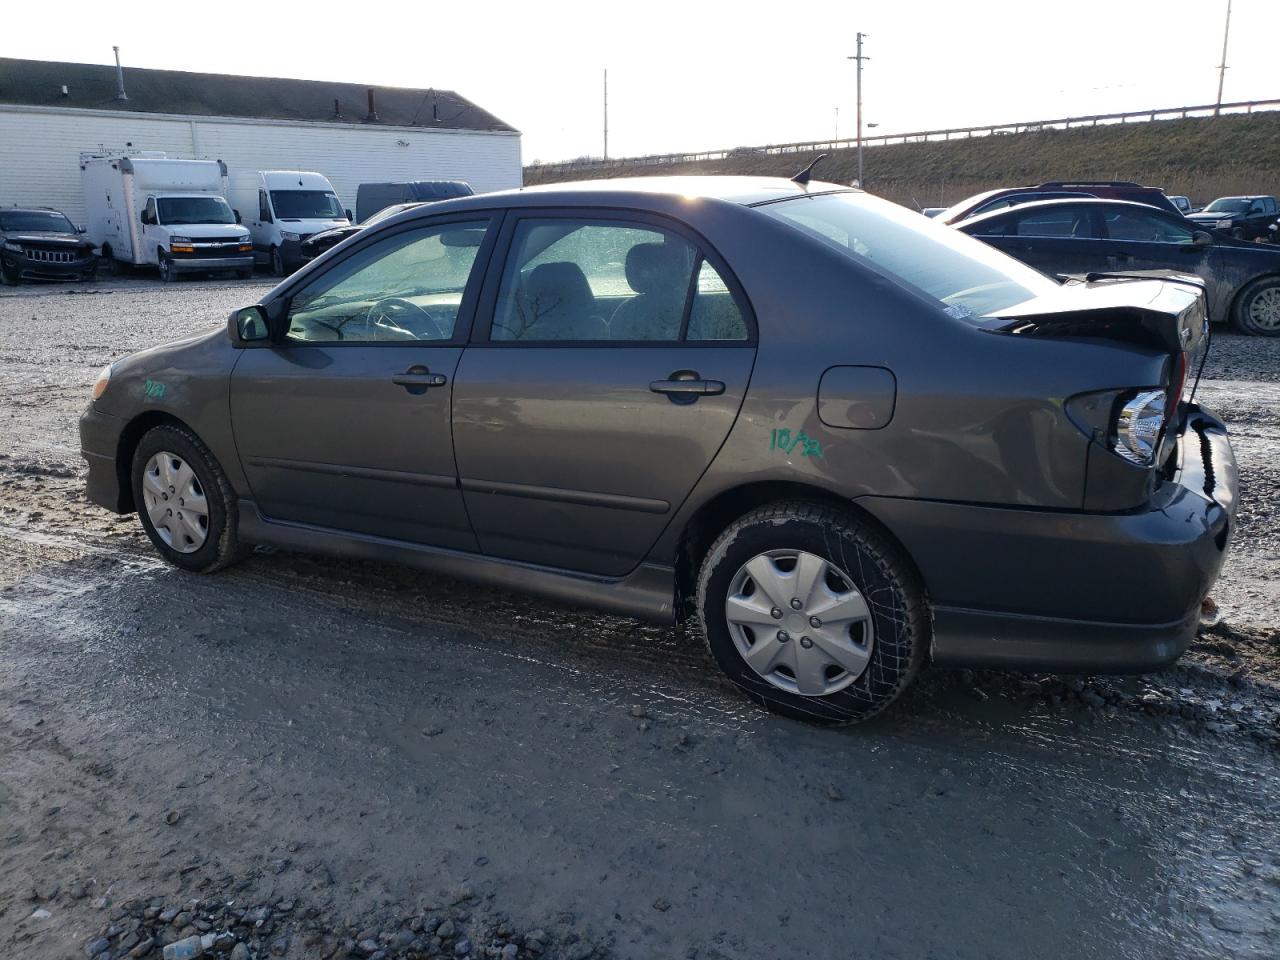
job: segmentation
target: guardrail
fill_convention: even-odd
[[[1004,124],[998,124],[894,134],[879,134],[862,137],[863,146],[924,142],[981,136],[990,136],[1130,122],[1151,122],[1163,119],[1183,119],[1220,113],[1237,114],[1280,109],[1280,99],[1272,99],[1145,110]],[[621,158],[586,158],[550,163],[530,163],[530,169],[552,173],[637,167],[718,160],[756,155],[800,153],[822,150],[838,150],[855,148],[856,138],[831,139],[756,146],[742,146],[728,149],[687,153],[658,154]]]

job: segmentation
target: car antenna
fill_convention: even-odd
[[[790,179],[794,182],[802,186],[807,185],[810,181],[813,171],[817,164],[827,158],[828,154],[822,153],[813,159],[805,168]]]

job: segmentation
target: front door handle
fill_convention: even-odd
[[[443,374],[431,373],[427,367],[420,365],[413,365],[405,373],[395,375],[391,378],[393,383],[404,387],[413,395],[425,393],[427,389],[446,385],[449,379]]]
[[[700,396],[719,395],[725,393],[726,385],[723,381],[703,379],[696,371],[682,370],[672,373],[668,379],[653,380],[648,387],[652,392],[666,394],[673,402],[686,404],[695,402]]]

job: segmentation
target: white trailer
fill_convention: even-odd
[[[102,258],[130,265],[156,265],[163,280],[172,280],[184,273],[231,272],[248,277],[253,269],[252,243],[248,230],[239,224],[226,199],[227,169],[221,161],[172,159],[160,154],[121,156],[81,154],[80,165],[89,239],[101,249]]]

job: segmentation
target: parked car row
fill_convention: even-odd
[[[100,259],[115,267],[155,267],[163,281],[191,274],[250,276],[259,265],[282,277],[360,229],[350,209],[343,208],[330,181],[321,173],[305,171],[242,171],[230,176],[223,161],[177,159],[154,153],[131,156],[83,154],[80,163],[88,225],[80,228],[54,209],[1,209],[0,283],[15,283],[25,279],[82,280],[94,277]],[[362,225],[390,206],[471,195],[471,187],[463,181],[409,181],[359,184],[356,203]]]

